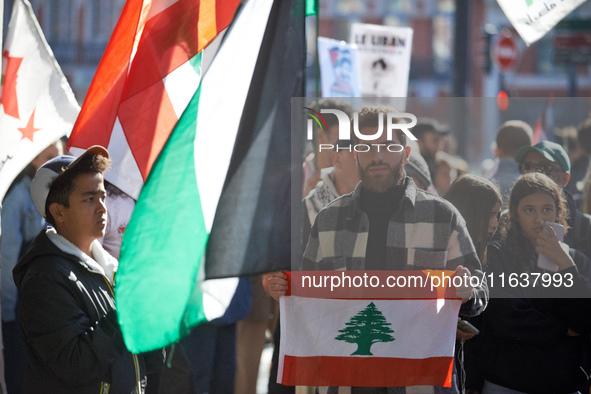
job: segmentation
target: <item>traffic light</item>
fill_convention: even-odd
[[[509,99],[508,95],[505,90],[500,90],[497,96],[497,105],[499,110],[501,111],[505,111],[508,109],[509,103]]]

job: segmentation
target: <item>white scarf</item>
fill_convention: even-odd
[[[73,255],[79,258],[81,264],[87,269],[92,272],[101,273],[113,286],[114,275],[118,267],[118,261],[104,250],[98,240],[94,240],[91,245],[91,256],[89,256],[83,252],[76,246],[64,237],[56,232],[56,230],[52,227],[47,227],[46,234],[52,243],[65,253]]]

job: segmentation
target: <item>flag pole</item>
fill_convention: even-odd
[[[4,0],[0,0],[0,51],[3,55],[3,39],[4,31],[3,27],[4,15]],[[4,85],[0,83],[0,98],[2,95],[2,85]],[[1,57],[0,66],[1,66],[3,62],[3,56]],[[1,201],[0,199],[0,212],[1,210]]]
[[[320,80],[319,54],[318,48],[319,28],[319,6],[320,0],[316,0],[314,3],[315,15],[315,57],[314,67],[315,73],[315,106],[317,111],[319,111]],[[318,167],[318,163],[317,165],[318,158],[316,153],[314,156],[314,165],[317,170]],[[314,147],[316,147],[318,143],[317,138],[317,134],[314,134],[313,141]]]
[[[5,369],[3,351],[0,354],[0,391],[2,394],[6,394],[7,392],[4,373]],[[3,27],[4,15],[4,0],[0,0],[0,50],[3,54],[3,35],[4,31]],[[2,332],[0,326],[0,349],[4,349],[4,345],[2,339]],[[2,202],[0,199],[0,213],[2,210]],[[3,57],[0,57],[0,67],[3,61]],[[2,94],[2,89],[0,85],[0,98]],[[0,232],[0,238],[1,236],[1,230]],[[1,267],[0,272],[1,274]]]
[[[316,0],[314,5],[316,13],[315,29],[316,35],[315,58],[315,94],[317,102],[317,110],[318,108],[318,101],[320,93],[320,79],[319,56],[318,46],[319,30],[319,17],[320,19],[319,10],[319,6],[320,0]]]
[[[4,0],[0,0],[0,51],[3,47],[3,35],[4,31],[3,27],[4,15]],[[1,95],[1,88],[0,90],[0,97]]]

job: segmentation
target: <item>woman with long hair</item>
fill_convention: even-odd
[[[486,271],[486,252],[488,242],[496,231],[499,225],[501,209],[503,202],[499,187],[494,183],[482,177],[471,174],[465,174],[456,179],[443,196],[456,207],[464,219],[469,233],[483,267]],[[456,367],[459,372],[460,392],[480,391],[483,383],[481,365],[479,357],[481,346],[481,337],[466,333],[458,329],[456,347]],[[481,316],[477,316],[468,320],[470,323],[479,329],[483,328]]]
[[[588,382],[591,371],[589,356],[591,325],[591,304],[589,298],[575,298],[591,296],[588,279],[590,275],[590,262],[584,255],[560,242],[554,228],[554,223],[561,224],[566,232],[567,204],[560,187],[544,174],[530,173],[520,177],[511,190],[507,219],[501,226],[503,238],[488,245],[487,256],[488,261],[487,276],[491,297],[487,309],[482,315],[484,322],[482,341],[482,355],[485,382],[483,393],[557,392],[562,393],[576,392]],[[538,260],[542,254],[555,267],[550,270],[539,268]]]
[[[465,220],[467,228],[483,267],[486,267],[486,250],[488,242],[496,231],[499,224],[502,202],[501,193],[499,187],[489,180],[482,177],[470,174],[465,174],[455,180],[443,196],[447,200],[455,206]]]

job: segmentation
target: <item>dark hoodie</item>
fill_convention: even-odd
[[[578,296],[589,297],[591,270],[590,261],[581,253],[571,248],[569,253],[576,266],[553,275],[572,274],[573,282],[571,298],[542,298],[554,294],[564,296],[569,293],[559,292],[557,288],[545,287],[540,283],[536,286],[511,286],[508,281],[509,275],[521,274],[521,269],[516,266],[513,257],[502,240],[488,244],[488,270],[494,277],[494,286],[489,283],[491,297],[487,309],[481,314],[484,324],[481,334],[482,344],[481,356],[486,380],[501,386],[527,393],[574,393],[588,382],[591,371],[591,342],[589,338],[591,331],[591,298],[572,298]],[[542,273],[535,265],[536,259],[533,255],[530,272]],[[567,335],[569,328],[578,333],[578,337]],[[501,286],[500,273],[505,273],[506,282]]]
[[[131,354],[124,346],[120,329],[117,322],[112,287],[103,275],[89,270],[75,255],[65,253],[49,239],[45,229],[36,238],[29,249],[13,270],[14,279],[19,291],[18,298],[18,309],[27,355],[27,363],[23,393],[122,393],[129,394],[144,390],[145,376],[142,358]]]

